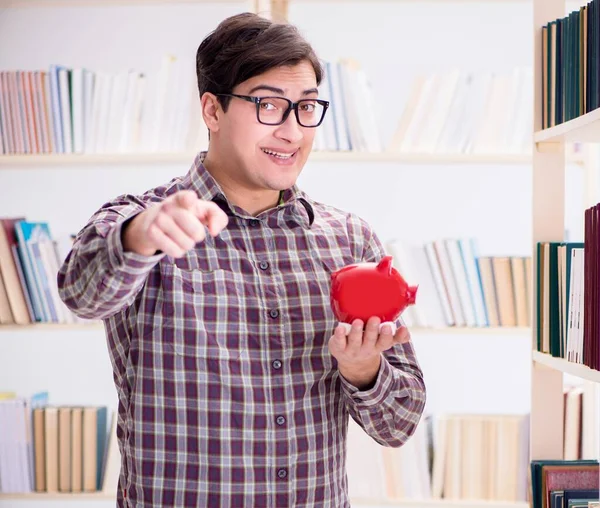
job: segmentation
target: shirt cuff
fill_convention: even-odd
[[[106,237],[106,241],[109,265],[112,273],[120,272],[136,276],[145,274],[159,261],[165,256],[165,253],[161,253],[150,256],[146,256],[133,252],[125,252],[122,243],[122,229],[125,223],[133,217],[129,217],[119,222],[111,228]]]
[[[361,391],[344,378],[344,376],[340,374],[342,389],[351,400],[357,404],[364,407],[379,405],[388,397],[394,385],[394,369],[382,353],[380,366],[374,386],[367,390]]]

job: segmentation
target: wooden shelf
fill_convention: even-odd
[[[0,493],[0,501],[7,500],[34,500],[38,501],[61,500],[78,501],[87,500],[116,500],[116,494],[112,494],[103,492],[79,493],[59,493],[33,492],[31,493]]]
[[[67,324],[59,323],[36,323],[23,325],[9,324],[4,324],[0,325],[0,332],[7,331],[41,331],[64,330],[74,330],[78,331],[97,330],[104,329],[102,322],[98,321],[99,322],[81,323],[77,324],[71,323]]]
[[[584,365],[571,362],[565,359],[554,357],[548,354],[537,351],[533,351],[533,361],[536,363],[552,369],[584,379],[598,383],[600,383],[600,371],[594,370]]]
[[[21,8],[26,7],[53,7],[76,6],[110,6],[133,5],[138,5],[142,6],[146,5],[186,3],[190,4],[201,3],[207,3],[240,4],[249,3],[250,0],[156,0],[0,0],[0,7],[17,7]]]
[[[433,153],[409,153],[387,152],[378,153],[356,152],[322,152],[314,151],[309,158],[309,161],[370,162],[390,162],[410,164],[530,164],[532,160],[531,155],[523,154],[489,154],[485,155],[475,154],[455,154]]]
[[[453,327],[431,328],[409,327],[409,329],[413,335],[422,334],[435,334],[470,335],[517,335],[530,336],[531,332],[531,328],[527,327]]]
[[[79,168],[83,166],[103,165],[156,164],[191,164],[196,154],[192,153],[133,153],[129,154],[100,154],[78,155],[49,154],[45,155],[6,155],[0,156],[0,169],[11,169],[19,167],[37,168],[41,167],[60,166]],[[346,163],[357,162],[416,164],[429,164],[433,165],[446,164],[520,164],[527,165],[531,164],[532,159],[531,155],[523,154],[491,154],[487,155],[465,154],[421,154],[385,152],[378,153],[356,152],[324,152],[314,151],[309,158],[309,162],[342,162]],[[576,164],[582,164],[581,157],[573,157],[569,161]]]
[[[352,501],[352,506],[375,506],[398,507],[407,508],[411,507],[420,508],[528,508],[527,502],[509,502],[480,500],[446,500],[442,499],[422,500],[386,500],[354,498]],[[80,500],[113,500],[117,497],[113,494],[99,492],[95,493],[30,493],[0,494],[0,501],[9,499],[16,500],[66,500],[71,501]]]
[[[17,166],[30,167],[42,167],[63,166],[77,168],[84,166],[99,165],[144,164],[177,164],[181,163],[190,164],[192,163],[196,154],[192,153],[124,153],[122,154],[91,154],[87,155],[71,154],[15,155],[6,155],[0,156],[0,169],[13,168]]]
[[[146,0],[0,0],[0,7],[53,7],[72,6],[139,5],[168,4],[171,3],[202,3],[249,4],[254,5],[253,0]],[[530,0],[459,0],[463,2],[465,1],[481,3],[483,2],[494,4],[494,3],[505,4],[521,3],[526,4]],[[423,0],[378,0],[382,3],[410,3],[423,2]],[[292,3],[314,3],[322,0],[288,0]],[[343,1],[359,2],[363,0],[328,0],[336,2]],[[446,2],[449,0],[427,0],[430,2]]]
[[[351,500],[353,506],[384,506],[388,507],[417,508],[529,508],[529,504],[525,502],[493,501],[483,500],[450,500],[442,499],[420,500],[373,500],[367,499],[355,498]]]
[[[529,336],[531,333],[531,329],[526,327],[433,327],[429,328],[419,327],[408,327],[413,335],[430,334],[473,335],[520,335]],[[0,325],[0,332],[29,331],[39,331],[66,330],[80,331],[91,330],[104,330],[103,322],[91,322],[89,323],[73,324],[51,323],[38,323],[23,325]]]
[[[562,143],[585,142],[595,143],[600,137],[600,107],[584,115],[550,128],[539,131],[534,134],[534,141],[537,143]]]

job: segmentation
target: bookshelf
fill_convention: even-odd
[[[538,367],[546,367],[563,374],[569,374],[593,382],[600,383],[600,371],[594,370],[584,365],[579,364],[560,358],[555,357],[538,351],[533,351],[533,360]]]
[[[38,323],[22,325],[0,325],[0,332],[31,331],[54,330],[71,330],[75,331],[96,330],[103,329],[103,324],[100,322],[96,323],[74,324],[52,323]]]
[[[513,154],[494,154],[486,155],[464,154],[405,154],[389,152],[371,153],[373,152],[315,151],[310,155],[309,162],[338,162],[342,163],[357,162],[389,163],[408,164],[429,164],[433,165],[448,164],[496,164],[503,165],[521,164],[526,165],[531,163],[532,157],[528,155]],[[18,167],[51,167],[55,166],[76,167],[95,165],[148,164],[183,163],[188,165],[196,154],[190,153],[131,153],[127,154],[49,155],[6,155],[0,156],[0,170]],[[571,159],[574,164],[583,164],[583,159],[580,155]]]
[[[546,129],[535,131],[534,140],[538,145],[538,149],[542,151],[552,151],[552,147],[558,148],[556,145],[565,143],[576,142],[594,143],[600,141],[600,110],[596,109],[586,114],[576,118]]]
[[[374,501],[357,498],[353,500],[353,506],[368,506],[372,508],[388,508],[392,507],[413,508],[527,508],[528,504],[524,502],[510,502],[488,501],[471,501],[465,500],[461,501],[445,500],[430,500],[398,501],[388,500]]]
[[[4,182],[9,181],[22,169],[36,169],[39,173],[21,172],[43,178],[56,170],[69,169],[68,179],[78,171],[91,175],[99,168],[106,171],[106,175],[119,166],[131,166],[131,170],[140,176],[149,167],[160,165],[189,165],[193,155],[188,153],[160,154],[117,154],[10,156],[0,157],[0,174],[4,169]],[[409,154],[350,152],[314,152],[309,161],[320,164],[319,169],[345,170],[345,163],[365,163],[374,165],[363,167],[369,171],[377,171],[386,165],[395,170],[397,165],[435,165],[440,169],[449,164],[476,166],[480,165],[515,166],[514,171],[521,171],[520,165],[530,166],[533,156],[502,154],[481,155]],[[70,341],[80,340],[76,334],[83,330],[90,333],[81,342],[103,337],[101,323],[71,325],[37,324],[25,326],[0,326],[0,338],[8,339],[13,332],[18,332],[17,340],[29,333],[33,339],[52,344],[55,338],[59,340],[64,336]],[[504,336],[527,339],[531,331],[527,328],[474,328],[452,327],[448,328],[410,328],[415,336],[423,337],[423,343],[432,335],[448,336],[448,340],[464,336],[473,341],[479,338],[504,340]],[[437,507],[459,508],[463,507],[502,508],[516,507],[524,508],[527,503],[514,503],[475,501],[410,501],[366,500],[356,499],[353,504],[375,508],[386,506],[433,508]],[[104,1],[84,0],[22,0],[12,1],[0,0],[0,7],[11,5],[22,7],[109,6],[123,5],[134,6],[168,4],[167,0],[108,0]],[[3,501],[8,501],[7,506],[11,506],[10,500],[27,501],[44,505],[46,501],[76,501],[72,505],[85,502],[110,502],[114,497],[101,493],[84,494],[48,494],[0,495],[0,506],[4,506]],[[177,4],[213,4],[220,8],[227,6],[248,4],[248,2],[229,0],[179,0]],[[526,3],[522,0],[471,0],[469,4],[486,3]],[[493,365],[499,360],[496,355],[489,354],[480,356],[485,364]],[[412,0],[387,0],[378,4],[383,5],[417,3]],[[503,358],[500,363],[505,368],[515,368]],[[343,9],[342,2],[335,1],[336,9]],[[296,4],[311,3],[305,0],[292,0]],[[502,358],[500,348],[496,350]],[[583,160],[576,160],[577,165]],[[348,1],[355,4],[360,2]]]
[[[525,327],[410,327],[411,333],[417,335],[432,334],[467,335],[521,335],[530,333],[530,329]],[[23,325],[0,325],[0,333],[5,332],[25,331],[48,330],[69,330],[74,331],[97,330],[104,330],[104,325],[100,322],[94,323],[69,324],[55,323],[38,323]]]
[[[400,508],[527,508],[528,504],[524,502],[514,502],[474,501],[452,501],[418,500],[408,501],[353,499],[352,502],[353,506],[359,506],[371,508],[391,508],[395,507]],[[6,500],[65,501],[73,502],[76,501],[112,501],[114,496],[103,493],[72,494],[66,493],[55,493],[51,494],[39,493],[33,493],[31,494],[0,494],[0,501]]]
[[[242,3],[245,1],[250,5],[255,7],[257,2],[266,3],[262,0],[0,0],[0,7],[20,6],[35,7],[58,7],[72,5],[126,5],[182,3]],[[525,3],[529,0],[467,0],[468,2],[477,3],[485,2],[492,3]],[[397,3],[423,1],[423,0],[379,0],[388,3]],[[290,0],[294,3],[315,3],[319,0]],[[334,0],[338,3],[360,2],[365,0]],[[274,0],[274,3],[288,4],[288,1],[280,1]],[[431,2],[443,2],[447,0],[428,0]]]
[[[22,500],[45,501],[57,500],[66,501],[112,501],[116,497],[112,494],[101,492],[92,492],[90,493],[41,493],[11,494],[0,494],[0,501],[9,500]]]
[[[533,253],[538,242],[551,241],[560,242],[565,241],[565,190],[567,174],[565,170],[565,144],[574,142],[589,143],[600,143],[600,110],[598,109],[550,128],[542,129],[543,82],[542,73],[542,27],[549,22],[567,16],[565,0],[533,0],[534,67],[534,143],[532,183],[533,187],[532,229]],[[565,374],[600,384],[600,371],[537,351],[537,320],[533,319],[532,347],[530,445],[530,460],[545,459],[563,459],[563,441],[564,435],[563,414],[563,378]],[[599,200],[592,188],[585,196],[583,205],[587,208]],[[537,271],[534,267],[534,289],[537,283]],[[533,308],[535,317],[538,311],[536,301]]]
[[[251,8],[256,5],[255,0],[0,0],[0,7],[29,7],[33,8],[46,7],[83,6],[106,6],[115,5],[119,6],[128,5],[150,5],[155,4],[186,3],[195,4],[200,3],[211,4],[238,4],[246,2]]]

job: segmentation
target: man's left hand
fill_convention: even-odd
[[[352,323],[351,331],[347,336],[343,325],[338,325],[329,341],[329,349],[331,353],[337,360],[340,373],[345,379],[360,390],[365,390],[370,388],[374,385],[379,371],[381,359],[381,353],[389,349],[394,345],[409,342],[411,337],[407,327],[400,327],[393,336],[390,325],[385,324],[379,334],[379,326],[381,322],[378,317],[370,317],[365,327],[362,320],[358,319]]]

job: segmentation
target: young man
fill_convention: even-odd
[[[350,415],[375,441],[388,446],[400,446],[413,434],[425,404],[425,385],[406,329],[400,325],[395,335],[376,318],[354,323],[348,336],[335,320],[329,302],[330,272],[353,262],[378,261],[385,254],[374,232],[359,217],[312,200],[294,185],[311,151],[315,130],[326,114],[327,104],[317,98],[323,71],[313,50],[291,25],[277,24],[249,13],[227,18],[201,44],[197,53],[197,76],[204,120],[210,132],[209,152],[199,154],[188,173],[140,196],[124,195],[103,206],[81,231],[58,276],[62,300],[79,316],[104,320],[119,401],[118,436],[123,459],[117,505],[131,507],[349,507],[345,469],[347,424]]]

